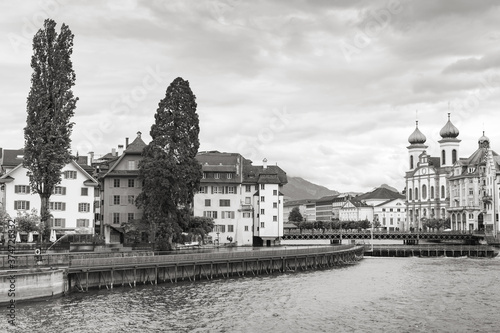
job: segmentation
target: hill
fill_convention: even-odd
[[[287,200],[314,199],[318,199],[325,196],[334,195],[339,194],[339,191],[331,190],[323,186],[318,185],[310,182],[302,178],[298,177],[287,176],[288,180],[288,184],[284,185],[282,191],[285,196],[286,201]]]

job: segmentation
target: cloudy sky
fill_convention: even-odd
[[[240,153],[259,165],[264,157],[290,174],[341,191],[367,191],[383,183],[403,189],[407,158],[408,137],[414,130],[417,116],[420,130],[426,135],[429,153],[437,156],[440,129],[446,124],[448,111],[460,132],[460,157],[468,157],[477,147],[477,140],[485,129],[493,148],[500,151],[500,40],[500,9],[496,1],[289,1],[200,0],[196,1],[88,1],[48,0],[44,1],[2,1],[0,5],[0,25],[3,35],[0,39],[0,109],[1,115],[0,148],[21,148],[24,143],[23,132],[26,116],[26,98],[30,89],[32,38],[48,16],[60,24],[66,23],[75,35],[72,59],[77,78],[74,92],[79,98],[74,119],[73,152],[104,154],[141,131],[147,143],[158,103],[162,99],[169,84],[178,76],[188,80],[197,100],[200,119],[200,149]]]

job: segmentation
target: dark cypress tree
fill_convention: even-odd
[[[55,186],[61,181],[61,171],[64,166],[71,161],[70,144],[73,123],[69,121],[74,114],[78,98],[74,96],[71,89],[75,82],[75,74],[72,67],[71,57],[74,36],[67,25],[63,24],[59,34],[55,31],[56,22],[48,18],[44,23],[44,27],[37,32],[33,39],[33,55],[31,61],[33,72],[31,79],[31,87],[27,101],[27,124],[24,129],[25,145],[23,166],[27,168],[32,191],[39,194],[41,201],[40,213],[41,217],[40,230],[43,236],[50,214],[48,207],[49,199]]]
[[[300,212],[299,207],[294,207],[290,213],[289,214],[289,219],[288,217],[289,222],[301,222],[303,221],[303,217],[301,213]]]
[[[202,176],[201,167],[195,158],[199,147],[199,120],[196,111],[197,105],[195,101],[195,96],[191,90],[188,82],[179,77],[172,82],[167,89],[165,98],[160,101],[150,133],[152,140],[143,150],[143,158],[139,166],[140,178],[143,182],[142,192],[137,199],[137,205],[143,209],[143,220],[151,226],[153,238],[162,250],[171,248],[173,239],[188,227],[189,218],[195,192],[198,188]]]

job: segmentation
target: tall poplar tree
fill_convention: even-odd
[[[199,120],[196,110],[195,96],[191,90],[188,82],[179,77],[172,82],[167,89],[165,98],[160,101],[150,133],[152,140],[143,150],[143,158],[139,165],[140,178],[143,182],[142,192],[137,199],[137,205],[143,209],[143,220],[151,226],[153,240],[159,245],[160,249],[170,249],[174,238],[187,229],[195,191],[198,189],[202,175],[201,166],[195,158],[199,147]]]
[[[31,66],[33,70],[31,78],[31,88],[27,100],[27,124],[24,130],[25,144],[23,166],[28,169],[28,174],[32,191],[39,194],[41,201],[40,213],[41,221],[40,232],[44,233],[50,214],[48,207],[49,199],[55,187],[61,180],[61,171],[64,166],[71,161],[70,145],[71,141],[70,137],[73,124],[70,120],[74,113],[78,98],[74,96],[71,89],[75,82],[75,74],[73,70],[71,59],[74,36],[67,25],[62,24],[59,35],[55,30],[56,23],[50,19],[46,19],[43,28],[36,33],[33,39],[33,54],[31,60]]]

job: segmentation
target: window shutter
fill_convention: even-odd
[[[89,227],[89,221],[87,218],[85,221],[85,227]]]
[[[214,194],[214,186],[211,186],[211,194]]]
[[[66,195],[66,187],[62,187],[62,195]]]
[[[108,224],[113,224],[113,213],[109,213],[109,219]]]
[[[128,197],[126,195],[122,195],[121,197],[120,195],[120,205],[125,206],[128,204]]]
[[[18,201],[14,201],[14,209],[17,210],[18,208]]]
[[[30,203],[28,200],[26,203],[26,210],[30,210]]]
[[[15,193],[19,193],[19,185],[15,185]]]
[[[28,184],[26,187],[26,193],[29,194],[30,192],[30,187]]]
[[[53,227],[54,223],[53,218],[49,218],[48,223],[48,227],[51,228]]]
[[[61,209],[62,207],[62,211],[65,211],[66,209],[66,203],[63,202],[62,205]]]
[[[67,219],[63,218],[61,220],[61,228],[65,228],[66,226],[66,220]]]
[[[114,200],[113,195],[110,195],[109,198],[109,205],[112,206],[114,205]]]
[[[231,218],[234,219],[235,217],[235,213],[233,210],[231,213]]]

